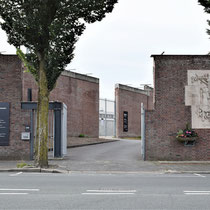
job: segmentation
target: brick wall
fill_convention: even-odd
[[[141,103],[143,103],[145,109],[152,109],[153,107],[153,92],[151,88],[145,86],[145,90],[143,90],[131,87],[125,85],[117,84],[115,89],[116,109],[116,133],[117,137],[136,137],[141,136]],[[128,132],[124,132],[123,129],[123,114],[124,110],[128,112]]]
[[[210,70],[210,56],[208,55],[168,55],[155,55],[154,58],[154,90],[155,102],[154,111],[146,111],[146,159],[149,160],[210,160],[210,129],[195,129],[199,136],[199,139],[195,146],[185,146],[175,139],[177,131],[185,128],[187,123],[191,123],[191,106],[185,106],[185,87],[187,84],[187,70]]]
[[[67,126],[68,138],[72,137],[76,137],[80,134],[84,134],[90,137],[98,137],[99,133],[99,80],[95,78],[80,74],[65,71],[59,78],[56,85],[55,89],[51,92],[50,97],[50,101],[57,101],[65,103],[67,106],[68,111],[67,122]],[[32,88],[32,100],[37,102],[37,86],[31,74],[29,73],[24,73],[23,78],[23,85],[22,89],[23,93],[23,101],[27,101],[27,92],[28,88]]]
[[[25,131],[25,127],[29,122],[29,113],[21,111],[22,90],[21,92],[22,86],[22,65],[20,61],[17,56],[9,55],[0,55],[0,102],[8,102],[10,105],[10,127],[9,146],[0,146],[0,159],[29,159],[29,142],[21,140],[21,131]]]

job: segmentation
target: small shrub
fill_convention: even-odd
[[[186,127],[184,130],[180,129],[177,133],[177,134],[176,138],[183,137],[181,138],[192,137],[198,137],[198,135],[194,130],[190,128],[189,124],[187,122]]]
[[[22,168],[28,165],[27,163],[21,162],[22,163],[17,163],[17,168]]]
[[[84,134],[80,134],[79,136],[80,138],[84,138],[86,136]]]

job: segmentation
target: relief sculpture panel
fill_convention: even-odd
[[[192,126],[195,129],[210,128],[210,70],[188,70],[188,86],[185,86],[185,105],[187,106],[191,106]]]

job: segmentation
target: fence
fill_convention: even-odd
[[[115,101],[111,100],[104,99],[100,99],[99,102],[99,136],[116,136],[116,114]]]
[[[142,159],[144,160],[146,159],[145,148],[146,144],[145,146],[145,111],[143,103],[141,103],[141,151]]]

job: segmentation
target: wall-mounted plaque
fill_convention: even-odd
[[[30,140],[30,132],[22,132],[21,135],[21,139],[24,140]]]
[[[9,144],[9,123],[10,113],[9,108],[9,104],[10,103],[0,102],[0,146],[8,146]]]
[[[187,106],[191,106],[192,126],[192,128],[197,129],[209,129],[210,127],[210,70],[188,70],[188,84],[185,88],[185,105]]]
[[[125,111],[123,113],[123,130],[124,132],[128,132],[128,113],[129,112]]]

